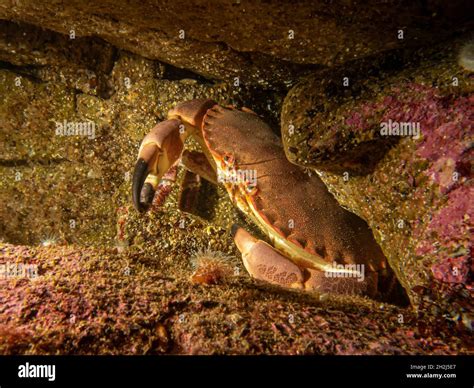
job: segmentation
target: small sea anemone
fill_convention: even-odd
[[[57,238],[52,234],[46,234],[41,240],[41,245],[47,247],[53,245],[55,245],[57,242]]]
[[[220,252],[207,250],[203,251],[198,251],[191,260],[194,268],[194,272],[191,276],[191,281],[196,284],[214,285],[223,283],[230,279],[230,278],[239,274],[239,268],[236,264],[234,259]]]
[[[472,39],[463,45],[463,46],[460,51],[458,61],[459,65],[469,72],[474,72],[474,39]]]

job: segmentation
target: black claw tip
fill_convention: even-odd
[[[141,157],[137,162],[135,166],[132,183],[132,198],[134,207],[139,211],[143,212],[147,210],[150,204],[141,202],[142,193],[142,189],[149,172],[148,164]]]

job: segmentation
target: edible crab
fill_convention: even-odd
[[[260,117],[248,108],[224,107],[209,99],[198,99],[179,104],[168,113],[168,119],[156,125],[142,141],[133,177],[132,195],[135,208],[141,212],[149,208],[155,195],[164,196],[169,190],[169,184],[174,180],[176,164],[181,161],[191,172],[185,179],[192,181],[194,176],[200,176],[212,182],[223,184],[233,203],[265,233],[272,245],[254,237],[242,227],[234,225],[231,232],[246,269],[252,277],[280,286],[311,291],[364,295],[375,297],[388,294],[395,286],[394,276],[381,249],[375,241],[369,228],[361,218],[341,207],[316,174],[309,174],[300,167],[288,161],[280,139]],[[203,153],[184,151],[184,142],[188,136],[194,137],[201,146]]]

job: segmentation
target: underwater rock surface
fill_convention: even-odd
[[[317,296],[288,291],[254,282],[243,272],[224,283],[211,286],[191,283],[188,277],[193,270],[180,255],[169,257],[151,255],[139,250],[122,254],[110,249],[98,249],[70,246],[28,247],[2,244],[0,248],[2,262],[38,264],[38,277],[34,279],[0,279],[0,354],[257,354],[339,354],[468,354],[472,346],[472,337],[466,333],[453,337],[454,328],[435,318],[418,318],[414,312],[365,299],[332,297],[322,300]],[[180,237],[185,238],[186,232],[182,232]]]
[[[12,0],[0,3],[0,19],[26,23],[69,35],[72,29],[77,37],[97,36],[118,47],[151,59],[159,60],[181,68],[185,68],[209,78],[231,80],[238,76],[243,83],[273,86],[294,81],[308,65],[330,66],[376,54],[391,49],[421,45],[431,38],[431,31],[436,31],[437,39],[443,39],[473,24],[469,17],[473,10],[470,0],[441,1],[379,1],[373,0],[357,3],[342,1],[299,1],[297,7],[290,3],[276,3],[236,1],[179,1],[174,0],[157,2],[149,0],[87,2],[74,0],[65,3],[59,0],[48,1]],[[406,38],[399,39],[400,28]]]
[[[364,218],[368,223],[415,306],[467,322],[472,328],[474,285],[474,274],[472,266],[474,205],[473,166],[474,115],[473,74],[466,71],[457,63],[460,49],[469,40],[465,37],[451,42],[399,57],[399,63],[394,67],[390,58],[382,60],[374,73],[364,68],[357,67],[319,74],[302,81],[289,92],[282,109],[282,132],[289,159],[298,164],[321,171],[321,177],[342,205]],[[403,130],[394,125],[408,124]],[[343,85],[346,76],[349,84]]]
[[[255,104],[251,103],[260,95],[242,87],[235,87],[224,82],[205,82],[190,78],[193,74],[182,73],[178,69],[119,50],[98,39],[78,39],[72,43],[66,37],[29,26],[20,29],[11,23],[0,23],[0,59],[9,64],[0,70],[0,115],[2,125],[0,129],[0,199],[4,205],[0,209],[0,235],[8,242],[24,244],[38,244],[52,240],[57,242],[90,245],[116,245],[118,208],[130,204],[131,175],[139,143],[147,131],[166,116],[166,112],[178,102],[195,98],[210,97],[223,104],[242,104],[246,100],[258,111],[263,109],[275,119],[277,115],[271,113],[283,100],[278,94],[264,97]],[[94,123],[91,133],[67,135],[63,130],[64,125]],[[24,41],[23,34],[34,35],[35,39]]]

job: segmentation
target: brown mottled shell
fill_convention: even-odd
[[[235,158],[237,166],[241,169],[256,169],[258,190],[256,195],[246,197],[269,227],[288,241],[314,255],[318,255],[328,262],[335,262],[345,264],[368,264],[367,270],[379,270],[385,266],[385,260],[382,251],[375,241],[365,221],[341,207],[316,174],[309,176],[299,167],[289,162],[286,157],[280,140],[266,123],[254,114],[216,105],[209,109],[203,119],[202,130],[204,141],[216,162],[226,154],[232,154]]]

